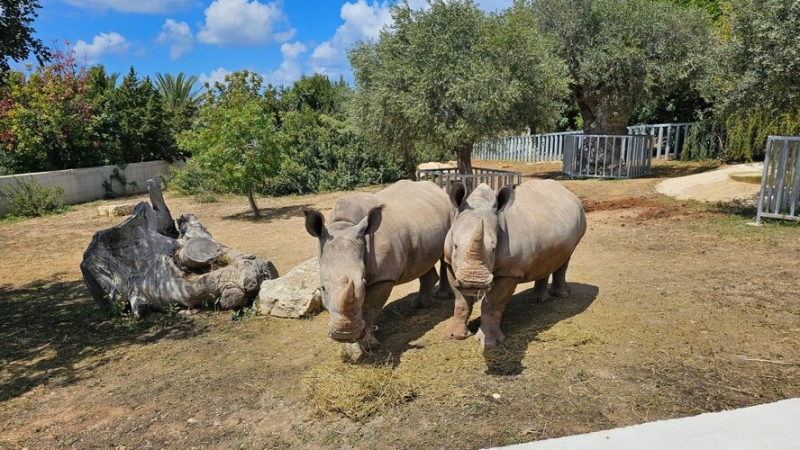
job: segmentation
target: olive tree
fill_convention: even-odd
[[[634,108],[663,93],[670,92],[675,85],[696,76],[703,66],[700,62],[710,40],[711,17],[706,10],[691,6],[682,6],[672,2],[649,0],[535,0],[530,2],[540,30],[556,39],[556,53],[567,63],[571,96],[580,109],[584,134],[626,134],[626,126]]]
[[[544,130],[557,120],[560,105],[557,100],[566,94],[564,65],[553,55],[548,41],[537,33],[531,11],[518,6],[500,14],[486,15],[471,1],[428,1],[428,9],[414,10],[405,2],[393,5],[391,11],[393,22],[381,32],[378,40],[359,42],[348,54],[354,73],[356,93],[353,103],[356,124],[378,147],[390,149],[403,155],[409,175],[413,176],[412,150],[417,146],[426,145],[447,149],[458,158],[459,173],[471,173],[471,153],[474,142],[506,132],[522,131],[525,127]]]

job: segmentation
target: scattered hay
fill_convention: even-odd
[[[409,378],[401,375],[389,365],[378,366],[354,364],[336,361],[313,368],[303,378],[304,391],[315,405],[315,414],[335,413],[343,415],[355,421],[362,422],[370,417],[380,413],[393,406],[414,400],[417,395]]]

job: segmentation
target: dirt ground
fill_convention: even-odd
[[[625,181],[561,180],[584,201],[590,227],[573,257],[567,277],[573,288],[571,298],[534,304],[529,299],[531,284],[519,286],[501,323],[508,340],[502,348],[484,354],[474,340],[452,341],[441,337],[445,322],[452,314],[451,300],[418,311],[409,307],[417,282],[397,287],[379,320],[380,349],[354,363],[342,357],[342,345],[325,338],[327,313],[303,320],[285,320],[228,311],[206,311],[196,314],[153,314],[142,320],[109,316],[97,307],[82,282],[79,264],[94,232],[118,224],[122,219],[97,216],[97,203],[76,206],[64,214],[30,220],[0,223],[3,262],[0,266],[0,449],[109,448],[114,449],[165,448],[198,449],[231,448],[479,448],[531,441],[800,397],[800,227],[771,222],[760,228],[750,226],[756,210],[748,204],[706,204],[658,195],[653,187],[663,179],[709,169],[710,165],[670,162],[655,165],[652,178]],[[219,242],[272,261],[282,274],[315,254],[315,241],[303,230],[303,208],[329,209],[340,193],[258,200],[265,216],[252,221],[245,198],[223,198],[215,203],[197,203],[191,198],[176,198],[168,191],[165,198],[174,216],[193,211]],[[558,164],[475,164],[521,170],[526,176],[560,178]]]

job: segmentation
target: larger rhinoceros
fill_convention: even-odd
[[[481,326],[475,337],[486,349],[503,343],[505,337],[500,328],[502,314],[518,283],[535,281],[534,296],[537,301],[545,299],[548,293],[547,284],[549,276],[553,274],[553,284],[549,292],[558,297],[565,297],[570,293],[565,277],[570,257],[586,230],[585,212],[579,199],[555,180],[532,180],[515,187],[505,187],[496,194],[487,185],[481,184],[468,195],[463,184],[455,182],[450,191],[451,204],[457,209],[445,245],[445,261],[451,265],[448,275],[456,298],[454,316],[444,331],[447,337],[463,339],[470,335],[467,325],[475,301],[485,294],[481,307]]]
[[[404,179],[375,194],[359,193],[338,199],[330,214],[330,222],[326,228],[324,216],[319,211],[306,211],[306,231],[319,240],[320,277],[323,302],[330,314],[328,334],[334,340],[353,343],[349,348],[355,352],[379,344],[373,333],[374,322],[395,286],[420,278],[420,289],[414,306],[421,306],[430,303],[433,287],[440,278],[435,269],[435,263],[442,259],[445,238],[450,227],[452,210],[447,194],[431,181],[415,182]],[[451,296],[443,264],[440,289],[437,295]]]

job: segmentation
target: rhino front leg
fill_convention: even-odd
[[[465,296],[457,289],[451,289],[455,299],[454,315],[446,326],[444,330],[445,337],[453,339],[465,339],[471,334],[467,326],[469,319],[471,315],[476,298],[473,296]],[[454,276],[451,268],[447,265],[447,277],[451,286],[454,285]]]
[[[481,323],[480,328],[475,337],[481,344],[484,349],[493,348],[503,343],[505,339],[500,327],[500,323],[503,312],[507,304],[517,285],[517,281],[515,278],[503,277],[494,279],[495,283],[482,302],[481,307]]]
[[[553,280],[552,285],[548,291],[550,295],[560,298],[564,298],[568,297],[571,291],[570,287],[566,282],[566,274],[569,263],[569,258],[562,266],[553,273]]]
[[[412,307],[417,308],[427,307],[432,304],[433,300],[432,296],[433,290],[439,278],[435,266],[434,266],[419,279],[420,283],[419,292],[412,302]]]
[[[365,328],[365,334],[361,341],[355,343],[347,344],[349,353],[353,356],[357,356],[365,351],[369,352],[380,344],[374,334],[375,323],[377,318],[389,297],[394,286],[394,282],[390,281],[386,281],[367,286],[364,301],[361,310]]]

